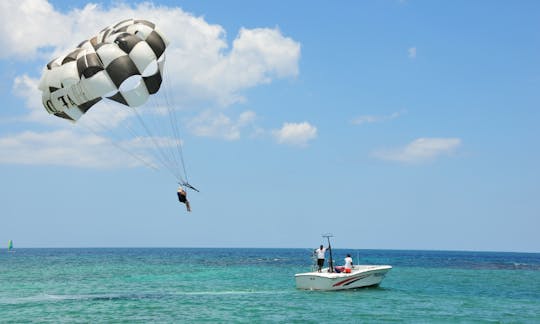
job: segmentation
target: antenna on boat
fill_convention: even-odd
[[[334,237],[333,236],[331,233],[326,233],[321,236],[327,238],[328,243],[329,255],[329,272],[332,273],[334,272],[333,261],[331,244],[330,243],[330,237]]]

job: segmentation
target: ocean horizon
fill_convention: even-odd
[[[250,246],[246,247],[240,246],[156,246],[105,246],[98,246],[90,245],[88,246],[18,246],[13,250],[20,249],[262,249],[281,249],[285,250],[296,249],[311,249],[315,250],[318,246],[310,247],[288,247]],[[501,250],[485,250],[481,249],[477,250],[473,249],[436,249],[414,248],[376,248],[353,248],[341,247],[332,249],[337,250],[372,251],[388,251],[392,252],[407,251],[430,252],[454,252],[477,253],[507,253],[530,254],[540,254],[540,251]]]
[[[350,253],[356,264],[390,264],[393,268],[379,286],[346,291],[324,292],[297,290],[293,274],[311,270],[311,248],[136,248],[132,247],[64,248],[16,248],[14,253],[0,251],[0,323],[39,322],[224,322],[245,323],[258,322],[313,323],[348,319],[353,322],[510,322],[529,323],[540,322],[540,253],[406,250],[333,249],[335,264],[341,264],[346,253]]]

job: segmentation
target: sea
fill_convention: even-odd
[[[325,292],[296,290],[294,273],[311,271],[313,249],[206,248],[20,248],[12,252],[0,251],[0,323],[401,323],[540,323],[540,253],[522,253],[333,249],[333,257],[339,265],[347,253],[351,254],[356,264],[387,264],[393,267],[380,286],[353,290]]]

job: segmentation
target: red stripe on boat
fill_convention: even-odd
[[[339,286],[353,280],[355,280],[359,278],[359,276],[356,277],[350,278],[349,278],[345,280],[339,282],[333,285],[333,287]]]

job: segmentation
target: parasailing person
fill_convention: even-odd
[[[191,212],[190,204],[188,200],[187,199],[187,194],[186,192],[181,185],[180,185],[177,192],[178,200],[186,205],[186,208],[188,212]]]
[[[92,37],[83,41],[75,48],[65,54],[51,60],[45,67],[38,87],[41,91],[43,105],[47,113],[87,128],[98,136],[107,133],[115,146],[152,169],[162,168],[170,172],[176,180],[180,182],[180,187],[177,192],[179,201],[186,204],[187,211],[191,211],[185,187],[196,191],[187,181],[177,116],[177,107],[171,102],[167,87],[165,69],[165,52],[169,45],[169,41],[153,22],[139,19],[126,19],[103,29]],[[105,114],[112,112],[127,113],[120,122],[101,122],[110,120]],[[77,123],[81,118],[90,112],[103,118],[96,118],[90,123]],[[115,102],[119,104],[108,109],[107,101]],[[124,129],[124,133],[119,130],[120,126]],[[121,105],[128,109],[120,109]]]

